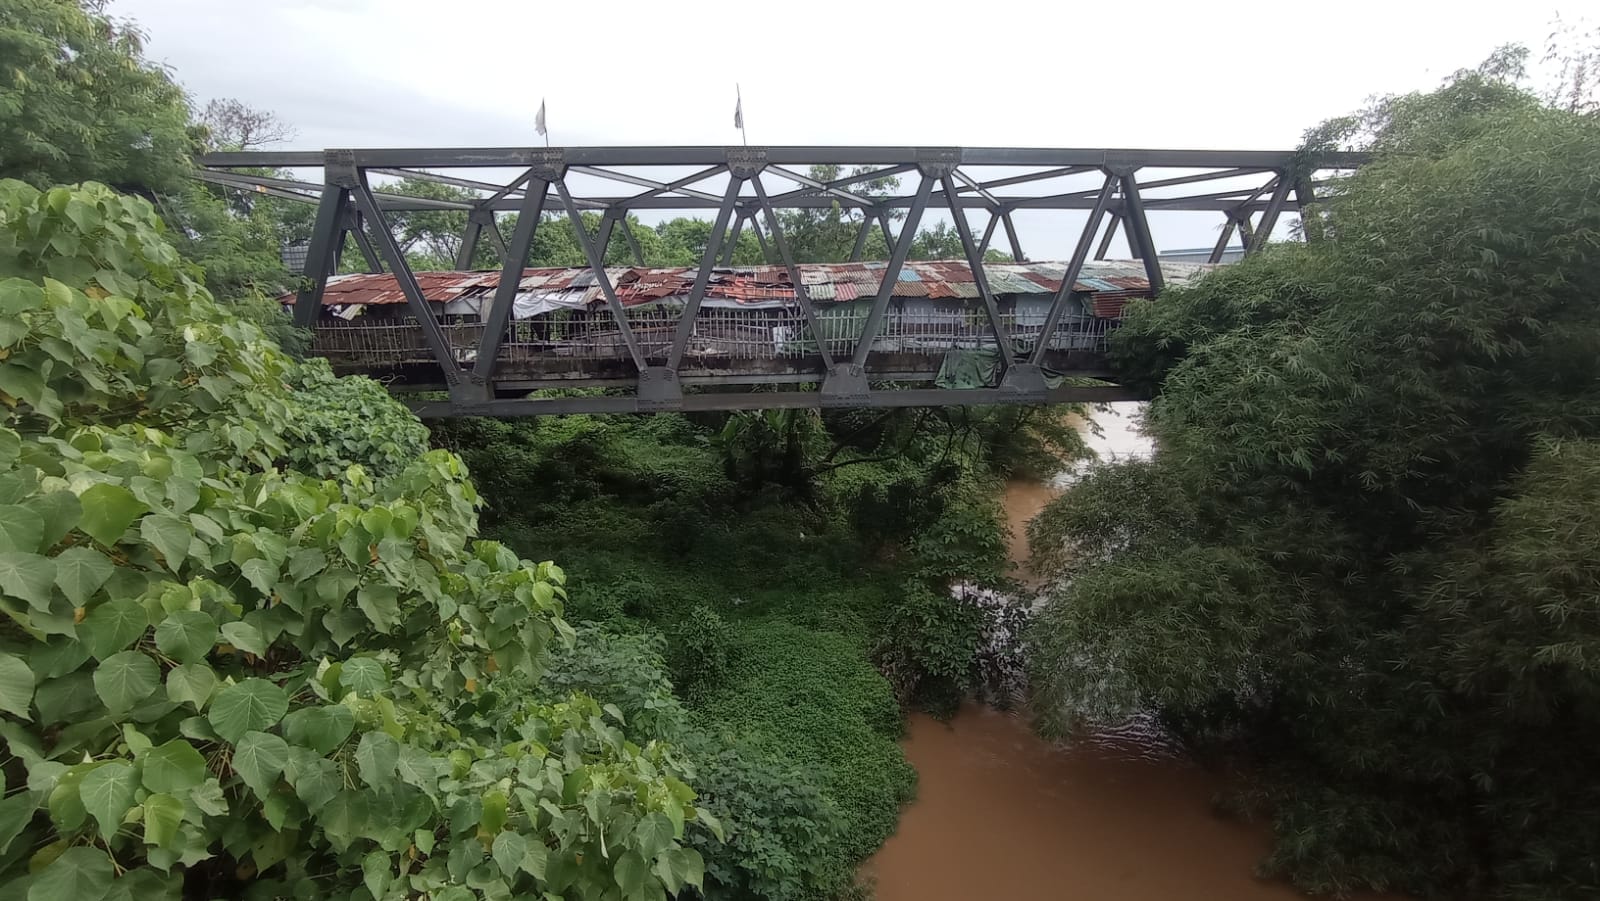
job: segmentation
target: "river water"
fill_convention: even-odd
[[[1222,787],[1221,779],[1187,760],[1148,725],[1138,724],[1059,746],[1042,740],[1018,717],[969,703],[947,724],[921,714],[911,716],[904,752],[920,774],[917,799],[902,813],[897,832],[861,870],[880,901],[972,901],[976,899],[1061,899],[1067,901],[1245,901],[1304,898],[1283,882],[1257,879],[1253,868],[1269,848],[1264,829],[1216,816],[1211,802]],[[1150,441],[1137,431],[1138,404],[1118,404],[1094,414],[1099,434],[1086,423],[1081,428],[1101,461],[1149,454]],[[1012,560],[1026,576],[1026,525],[1077,473],[1068,471],[1051,484],[1019,482],[1007,485],[1004,501],[1012,532]]]
[[[1144,403],[1129,402],[1103,405],[1093,410],[1087,418],[1078,418],[1076,424],[1079,432],[1094,455],[1092,459],[1072,465],[1049,482],[1014,480],[1005,485],[1002,503],[1010,533],[1009,556],[1016,575],[1026,584],[1034,585],[1033,575],[1028,568],[1029,551],[1026,534],[1027,524],[1054,499],[1086,468],[1100,463],[1147,457],[1153,450],[1150,439],[1139,430],[1138,424]]]

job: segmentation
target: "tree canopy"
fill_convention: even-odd
[[[619,712],[581,694],[554,696],[528,690],[549,641],[573,639],[561,615],[565,576],[554,563],[528,564],[496,542],[475,540],[479,499],[458,457],[426,449],[422,427],[376,384],[334,380],[321,363],[296,364],[212,298],[169,244],[150,204],[95,185],[42,192],[10,179],[0,182],[0,677],[0,730],[9,751],[0,816],[0,894],[37,901],[233,896],[345,898],[502,898],[539,891],[550,897],[656,898],[700,882],[705,865],[687,833],[721,825],[696,807],[682,767],[665,744],[627,741]]]
[[[0,12],[0,132],[0,176],[22,179],[38,187],[93,179],[125,188],[173,190],[182,184],[196,140],[189,126],[187,98],[168,73],[143,58],[143,36],[135,26],[103,14],[99,5],[53,0],[6,0]]]
[[[1524,898],[1588,897],[1600,889],[1592,852],[1600,827],[1600,789],[1588,760],[1600,734],[1600,598],[1595,589],[1595,512],[1600,502],[1600,158],[1600,119],[1546,106],[1511,82],[1518,69],[1503,58],[1429,93],[1399,96],[1312,133],[1308,154],[1338,141],[1371,147],[1378,159],[1332,188],[1318,232],[1337,239],[1278,247],[1134,309],[1113,341],[1113,354],[1160,391],[1147,420],[1159,448],[1153,460],[1109,466],[1086,477],[1036,523],[1032,537],[1065,577],[1036,632],[1041,711],[1060,728],[1152,707],[1199,746],[1244,748],[1258,756],[1257,795],[1276,830],[1271,868],[1318,892],[1393,887],[1423,895]]]

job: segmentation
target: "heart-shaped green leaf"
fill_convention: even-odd
[[[165,654],[182,663],[195,663],[205,659],[217,643],[218,629],[215,619],[207,612],[195,610],[179,610],[171,614],[157,626],[155,637],[157,648]]]
[[[246,733],[236,744],[232,759],[233,768],[258,797],[266,798],[288,762],[289,748],[284,739],[269,733],[253,731]]]
[[[98,482],[78,496],[83,511],[77,527],[105,546],[114,545],[121,539],[134,520],[148,510],[148,506],[139,500],[126,487]]]
[[[125,712],[150,695],[160,683],[160,674],[156,663],[145,653],[138,651],[124,651],[106,658],[95,671],[93,678],[96,691],[109,710],[114,714]]]
[[[262,679],[247,679],[219,691],[212,703],[209,720],[219,735],[231,742],[237,742],[247,732],[265,730],[278,722],[288,709],[287,695],[277,685]]]

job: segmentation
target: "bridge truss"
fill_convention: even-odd
[[[1121,230],[1130,255],[1142,263],[1152,294],[1164,286],[1151,216],[1177,214],[1223,224],[1209,259],[1219,263],[1236,233],[1246,254],[1261,250],[1286,212],[1300,215],[1306,241],[1323,238],[1315,191],[1366,160],[1359,154],[1325,154],[1313,160],[1285,151],[843,147],[575,147],[221,152],[202,156],[198,177],[216,186],[317,204],[318,210],[294,314],[300,326],[316,329],[329,276],[334,275],[347,240],[355,240],[370,270],[392,273],[421,329],[447,399],[413,404],[424,417],[838,406],[889,406],[1065,402],[1126,399],[1130,392],[1116,385],[1048,387],[1044,365],[1048,339],[1023,347],[1009,333],[981,264],[997,232],[1004,232],[1013,259],[1023,260],[1018,220],[1051,217],[1068,261],[1040,334],[1052,335],[1087,260],[1105,258]],[[566,216],[625,347],[630,373],[608,396],[528,398],[530,388],[572,386],[571,379],[546,386],[504,376],[502,351],[524,267],[538,229],[553,227],[547,213]],[[927,211],[942,211],[954,224],[998,353],[1001,377],[993,388],[918,388],[885,385],[873,370],[874,342],[919,228]],[[714,269],[731,264],[733,248],[745,227],[752,229],[769,261],[786,269],[817,350],[808,373],[784,380],[807,384],[811,390],[771,391],[772,378],[726,372],[685,384],[678,375]],[[647,348],[638,340],[602,262],[618,232],[640,265],[645,263],[627,217],[700,212],[715,220],[670,344]],[[836,208],[848,211],[856,226],[852,259],[860,259],[874,229],[881,232],[890,255],[858,341],[841,353],[829,347],[777,211]],[[479,241],[491,241],[504,264],[473,354],[453,346],[394,235],[393,213],[440,210],[467,214],[456,269],[468,269]],[[471,200],[437,200],[387,192],[381,179],[404,177],[465,188]],[[838,166],[839,176],[823,182],[809,175],[811,166]],[[585,211],[600,215],[597,234],[583,225]],[[291,177],[258,174],[263,170],[290,170]],[[981,233],[970,222],[974,213],[985,223]]]

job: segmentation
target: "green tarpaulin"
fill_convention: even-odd
[[[986,347],[974,349],[961,349],[946,351],[934,383],[941,388],[954,389],[987,388],[997,387],[1000,383],[1003,371],[1000,355],[997,348]],[[1051,388],[1059,387],[1066,380],[1063,374],[1045,368],[1044,372],[1046,384]],[[1014,356],[1026,354],[1029,349],[1019,349]]]

